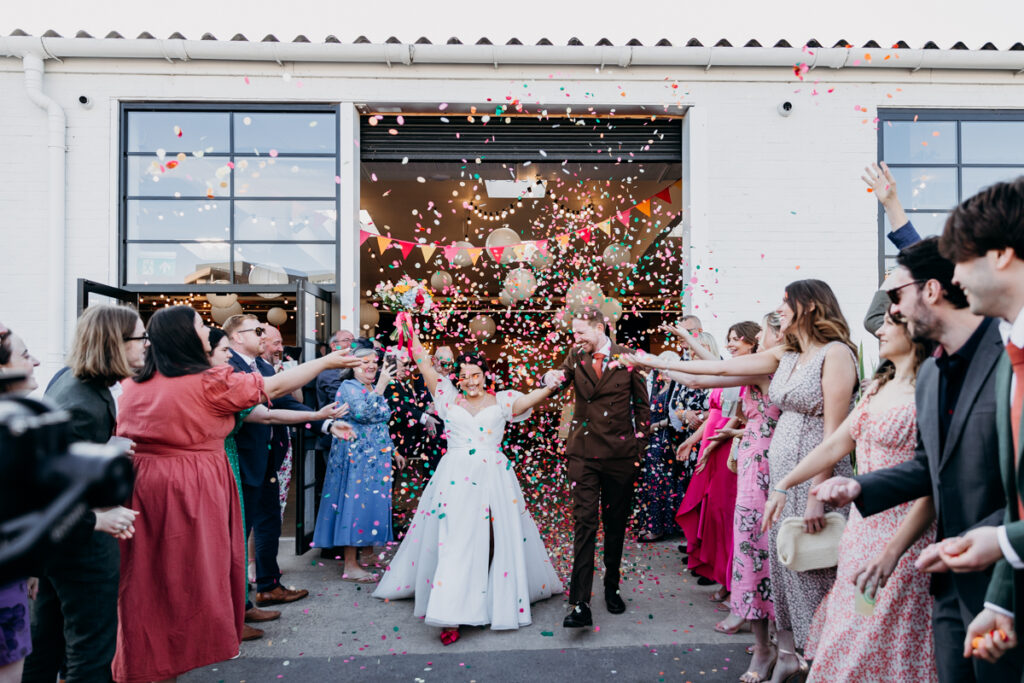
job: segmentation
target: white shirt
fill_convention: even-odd
[[[244,361],[247,366],[251,367],[255,363],[255,359],[248,356],[232,348],[231,350]]]
[[[1021,309],[1013,323],[1002,319],[999,324],[999,329],[1004,345],[1011,343],[1019,347],[1024,347],[1024,309]],[[997,527],[997,537],[1000,548],[1005,558],[1015,570],[1024,570],[1024,563],[1010,543],[1006,531],[1005,525]],[[993,611],[1010,617],[1014,616],[1012,612],[986,601],[985,606]],[[1010,398],[1011,402],[1016,386],[1017,379],[1015,374],[1011,376]]]
[[[108,388],[113,400],[115,420],[118,413],[118,401],[123,392],[123,387],[120,382],[116,382],[108,387]]]
[[[602,371],[607,368],[607,365],[609,361],[609,357],[611,353],[611,339],[606,337],[605,341],[602,347],[597,351],[595,353],[603,354],[602,363]]]

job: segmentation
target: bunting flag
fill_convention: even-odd
[[[555,235],[545,239],[528,241],[497,247],[480,247],[464,248],[453,244],[441,245],[436,243],[424,244],[396,239],[360,229],[360,247],[371,237],[375,237],[378,250],[382,256],[390,246],[399,247],[404,261],[414,249],[419,248],[426,264],[437,250],[441,249],[445,259],[452,265],[459,252],[466,252],[475,266],[482,253],[486,250],[496,263],[500,263],[505,250],[511,248],[517,261],[523,261],[531,252],[526,248],[529,244],[545,255],[549,255],[549,241],[554,240],[563,251],[568,248],[572,237],[578,237],[588,244],[593,241],[596,228],[607,236],[611,236],[612,218],[582,228]],[[615,218],[628,229],[632,210],[635,209],[648,218],[652,217],[651,201],[657,199],[671,205],[683,186],[681,178],[639,203],[615,213]]]

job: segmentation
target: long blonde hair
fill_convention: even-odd
[[[109,386],[135,374],[127,358],[125,344],[126,338],[131,337],[140,318],[134,308],[120,305],[97,304],[88,307],[79,318],[71,351],[67,363],[73,375],[84,382],[96,382]]]

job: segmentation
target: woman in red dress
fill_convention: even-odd
[[[224,449],[224,439],[235,426],[235,413],[302,386],[326,369],[358,364],[339,351],[266,379],[257,373],[234,373],[231,367],[209,367],[209,330],[191,307],[177,306],[159,310],[150,320],[148,330],[150,345],[144,367],[135,380],[126,382],[119,403],[117,434],[135,441],[134,461],[136,480],[130,508],[139,511],[132,543],[121,543],[121,577],[119,589],[117,650],[113,665],[113,678],[120,683],[170,681],[190,670],[234,657],[239,651],[245,605],[242,529],[237,491]]]

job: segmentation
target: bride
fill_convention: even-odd
[[[446,646],[459,639],[458,625],[490,625],[492,629],[514,629],[531,624],[530,604],[564,590],[527,508],[512,464],[500,450],[506,423],[526,419],[534,406],[546,399],[554,389],[541,387],[525,395],[517,391],[493,391],[493,380],[484,357],[464,354],[457,360],[458,388],[446,377],[438,376],[419,340],[407,326],[405,333],[413,338],[412,354],[446,428],[448,448],[422,495],[410,528],[373,595],[384,600],[415,597],[414,616],[424,617],[427,624],[442,628],[441,640]]]

